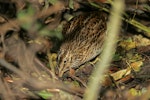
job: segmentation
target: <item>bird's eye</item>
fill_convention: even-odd
[[[65,65],[67,61],[65,59],[64,63]]]

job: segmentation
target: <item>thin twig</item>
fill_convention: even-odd
[[[110,18],[110,22],[108,24],[108,30],[107,28],[108,37],[107,37],[105,42],[104,43],[104,50],[101,55],[101,62],[98,62],[95,69],[92,74],[90,78],[90,80],[84,96],[84,100],[97,100],[99,92],[99,90],[101,86],[100,80],[104,79],[103,78],[103,75],[105,71],[108,67],[110,63],[114,53],[116,45],[116,43],[119,31],[121,24],[121,18],[120,16],[123,11],[124,7],[124,4],[122,0],[115,0],[114,3],[116,5],[113,5],[112,13],[113,13]]]

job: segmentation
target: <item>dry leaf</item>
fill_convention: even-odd
[[[119,45],[120,46],[126,50],[129,50],[135,48],[136,46],[135,42],[130,39],[129,40],[125,40],[120,42]]]
[[[139,61],[131,63],[131,65],[130,65],[134,71],[138,72],[139,70],[140,72],[140,69],[143,64],[143,62],[142,61]]]
[[[146,38],[141,35],[135,35],[134,37],[133,35],[133,40],[135,43],[137,47],[143,46],[147,46],[150,45],[150,39]]]
[[[115,81],[120,79],[130,74],[131,73],[131,69],[127,68],[128,69],[124,69],[111,74],[110,74],[113,78]]]

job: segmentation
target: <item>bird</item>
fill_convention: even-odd
[[[92,12],[88,12],[80,14],[74,17],[63,26],[62,35],[63,33],[64,39],[64,40],[61,45],[58,54],[58,65],[57,63],[58,69],[58,76],[61,77],[62,77],[65,72],[72,69],[77,68],[78,68],[83,64],[93,59],[101,53],[103,49],[103,44],[106,36],[107,36],[106,32],[107,28],[107,24],[108,16],[105,12],[101,11],[90,11]]]

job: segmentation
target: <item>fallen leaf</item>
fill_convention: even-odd
[[[136,61],[138,62],[134,62],[130,64],[130,65],[134,71],[138,72],[138,70],[139,72],[142,65],[143,65],[143,61]]]
[[[142,46],[146,46],[150,45],[150,39],[146,38],[141,35],[137,35],[133,36],[133,40],[135,43],[137,48],[138,47]]]
[[[123,49],[128,50],[135,48],[136,46],[135,42],[131,40],[133,39],[130,38],[129,39],[121,41],[119,44],[119,47],[120,45]]]
[[[130,74],[131,73],[131,69],[127,68],[122,70],[121,70],[114,73],[110,74],[113,78],[115,81],[120,79]]]

